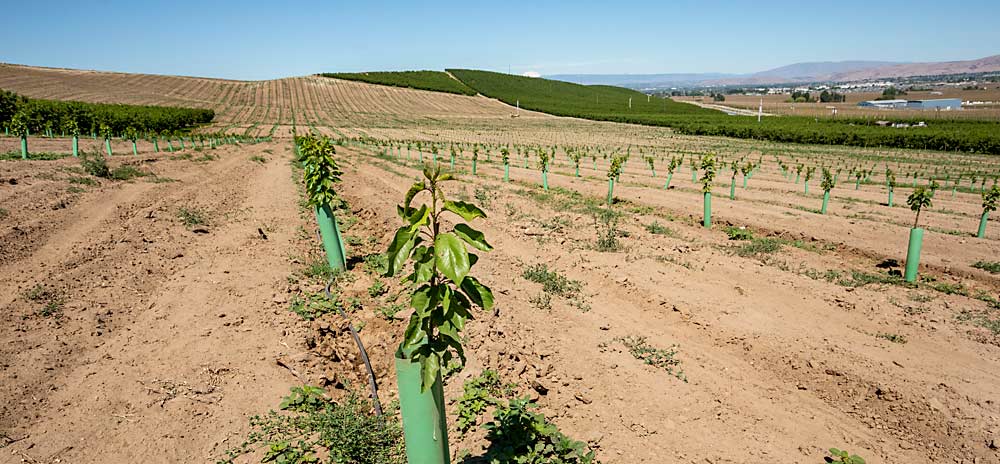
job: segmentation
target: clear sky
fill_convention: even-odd
[[[911,0],[814,2],[770,1],[520,1],[316,1],[304,2],[156,0],[144,2],[8,0],[0,33],[0,61],[30,65],[246,79],[266,79],[323,72],[422,69],[457,67],[546,74],[587,73],[753,72],[804,61],[873,60],[898,61],[941,61],[979,58],[1000,53],[1000,0],[942,1]]]

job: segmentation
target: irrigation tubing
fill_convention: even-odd
[[[335,306],[339,315],[347,321],[352,336],[359,350],[368,374],[369,386],[371,390],[372,397],[376,416],[382,416],[382,410],[377,391],[377,386],[373,370],[366,350],[354,326],[340,305],[338,304]],[[330,289],[333,284],[335,279],[331,279],[325,287],[324,292],[329,301],[334,301]]]

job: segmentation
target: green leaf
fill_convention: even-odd
[[[479,208],[473,204],[460,201],[453,201],[449,200],[444,203],[444,209],[452,212],[461,216],[464,220],[469,221],[479,217],[486,218],[486,214]]]
[[[464,242],[455,235],[451,233],[442,233],[437,236],[434,246],[436,268],[455,283],[462,282],[468,273],[471,267],[468,254]]]
[[[484,251],[488,251],[492,249],[492,246],[487,242],[483,233],[463,223],[460,223],[455,225],[453,232],[471,246]]]
[[[386,252],[387,260],[387,267],[384,275],[388,277],[392,277],[402,268],[409,257],[414,245],[414,239],[416,235],[416,231],[410,226],[405,226],[398,229]]]
[[[426,188],[425,183],[421,181],[413,184],[406,194],[405,199],[403,205],[403,210],[409,210],[411,202],[415,196]]]
[[[411,276],[413,282],[418,283],[429,282],[434,273],[434,263],[433,248],[421,246],[416,248],[412,254],[412,259],[414,263],[414,272]]]
[[[461,283],[461,289],[470,299],[473,303],[487,311],[491,310],[494,304],[494,298],[490,289],[471,276],[466,276]]]
[[[425,392],[431,388],[435,382],[440,371],[440,359],[438,353],[431,353],[422,360],[421,367],[421,374],[422,378],[421,387],[421,392]]]
[[[410,306],[414,309],[421,318],[426,317],[427,313],[435,308],[439,303],[439,295],[437,289],[428,285],[423,285],[411,294]]]

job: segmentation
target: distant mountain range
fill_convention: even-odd
[[[750,74],[696,73],[649,74],[577,74],[545,75],[546,78],[590,85],[595,84],[614,85],[637,89],[661,89],[675,87],[726,85],[759,85],[788,83],[843,82],[913,76],[989,72],[1000,71],[1000,54],[976,60],[941,62],[907,63],[872,61],[808,62],[794,64]]]

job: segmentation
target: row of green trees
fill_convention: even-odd
[[[91,103],[34,99],[30,99],[9,91],[0,90],[0,123],[7,135],[37,134],[49,136],[58,135],[74,135],[68,131],[73,128],[80,133],[98,136],[102,127],[106,127],[116,135],[123,135],[128,128],[144,133],[182,130],[211,122],[215,115],[213,110],[188,108]]]

